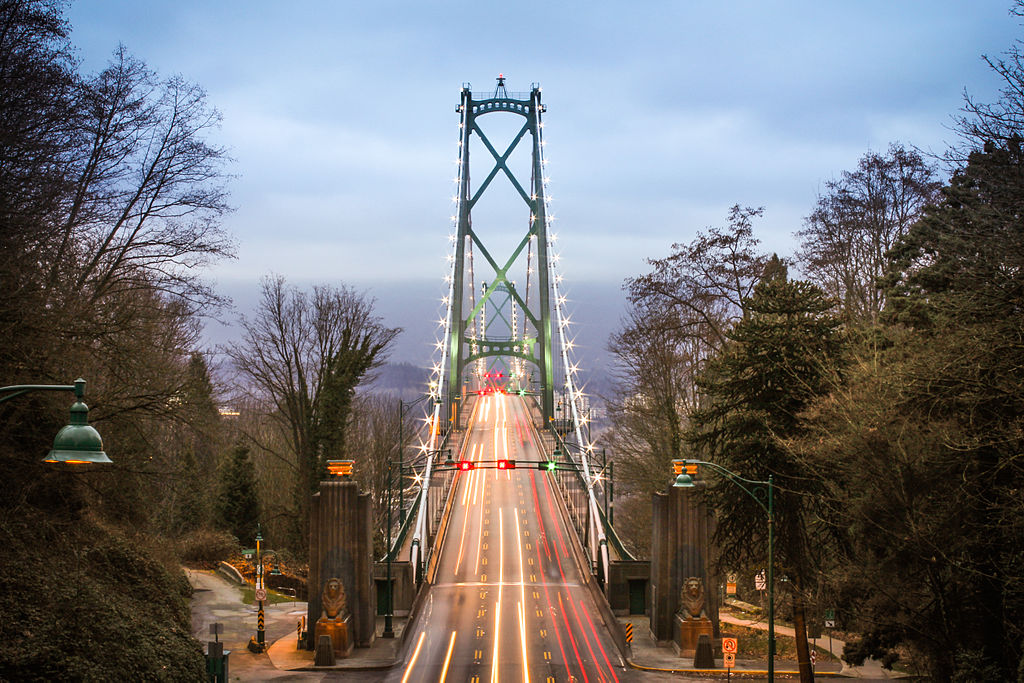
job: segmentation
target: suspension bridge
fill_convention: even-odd
[[[500,75],[494,92],[479,93],[464,85],[458,107],[458,158],[446,286],[420,440],[402,454],[403,506],[387,559],[388,577],[378,584],[378,603],[385,611],[411,614],[405,635],[406,665],[393,673],[394,680],[588,680],[617,681],[624,673],[625,634],[612,612],[644,604],[647,570],[626,553],[609,524],[608,470],[590,438],[589,405],[581,387],[555,245],[545,151],[542,92],[537,84],[527,92],[511,92]],[[506,189],[496,211],[485,207],[501,185]],[[510,135],[499,140],[492,128]]]

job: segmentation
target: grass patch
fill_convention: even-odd
[[[263,604],[277,604],[289,602],[295,602],[296,598],[267,589],[267,599]],[[251,605],[255,604],[255,590],[251,585],[241,586],[242,598],[242,602],[247,605]]]
[[[768,635],[767,631],[722,622],[721,627],[722,634],[738,638],[738,659],[768,659]],[[778,658],[789,660],[797,660],[796,643],[795,638],[776,633],[776,653]],[[838,658],[827,651],[821,646],[827,647],[827,638],[818,639],[817,662],[839,662]],[[813,641],[808,641],[808,646],[813,647]]]

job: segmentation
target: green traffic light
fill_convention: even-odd
[[[555,461],[549,461],[547,464],[547,469],[550,471],[556,470],[557,464]]]

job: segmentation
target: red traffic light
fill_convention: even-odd
[[[497,468],[505,470],[512,469],[516,468],[516,460],[497,460]]]
[[[458,461],[458,468],[463,471],[466,471],[474,469],[474,463],[471,461]]]

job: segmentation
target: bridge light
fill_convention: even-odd
[[[353,472],[353,465],[354,461],[350,460],[328,460],[327,463],[328,474],[332,476],[343,477],[351,476]]]
[[[516,469],[516,460],[497,460],[497,468],[503,470]]]
[[[458,466],[461,471],[466,471],[473,470],[475,466],[472,461],[467,461],[463,460],[458,462]]]
[[[697,465],[688,463],[684,460],[673,460],[672,463],[674,475],[686,474],[693,476],[697,474]]]

